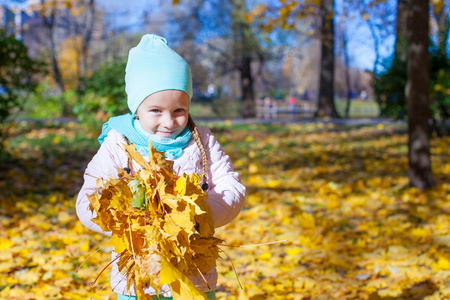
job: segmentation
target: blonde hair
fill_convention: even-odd
[[[200,150],[202,159],[203,179],[202,189],[205,191],[208,190],[207,176],[208,168],[208,159],[204,144],[200,136],[200,134],[197,127],[190,114],[188,116],[188,121],[187,125],[189,130],[190,130],[195,141],[197,145]]]

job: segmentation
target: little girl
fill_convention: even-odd
[[[95,216],[89,208],[90,202],[86,196],[96,191],[96,178],[118,177],[118,169],[124,169],[132,174],[137,171],[138,165],[128,161],[128,157],[123,149],[122,144],[133,143],[138,151],[146,158],[149,154],[148,141],[150,140],[156,149],[165,153],[166,159],[174,161],[174,172],[181,174],[198,173],[203,176],[202,187],[208,195],[206,202],[210,206],[215,227],[223,226],[233,220],[241,210],[245,196],[245,187],[241,184],[239,174],[234,171],[230,159],[222,149],[215,137],[207,127],[196,126],[189,114],[189,107],[193,92],[190,68],[184,59],[171,49],[164,38],[154,35],[144,35],[138,45],[130,50],[125,75],[127,102],[131,113],[110,118],[103,126],[99,139],[101,147],[88,165],[84,177],[85,182],[78,196],[76,207],[78,216],[85,227],[110,236],[111,232],[103,232],[101,228],[91,221]],[[119,273],[116,262],[112,264],[111,285],[114,292],[118,293],[118,299],[136,299],[134,290],[127,291],[126,277]],[[200,277],[190,277],[193,283],[206,293],[209,299],[215,299],[215,291],[217,280],[217,270],[213,268],[203,275],[207,283]],[[158,299],[171,298],[170,290],[163,286]],[[157,294],[151,287],[144,291],[151,295]],[[112,260],[118,253],[112,252]]]

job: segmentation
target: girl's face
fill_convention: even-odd
[[[175,138],[184,130],[188,122],[189,105],[190,101],[188,94],[182,91],[176,90],[166,90],[157,92],[147,97],[139,106],[136,113],[143,128],[148,132],[152,134],[155,134],[163,138]]]

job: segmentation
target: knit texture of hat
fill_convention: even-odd
[[[142,37],[138,45],[130,50],[127,63],[125,79],[128,107],[134,116],[140,104],[150,95],[157,92],[167,90],[178,90],[186,92],[191,100],[193,94],[191,72],[190,68],[186,61],[178,54],[168,46],[166,39],[153,34],[147,34]]]

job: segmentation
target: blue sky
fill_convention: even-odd
[[[370,32],[368,25],[364,23],[355,22],[354,24],[351,24],[347,30],[347,34],[350,38],[348,42],[348,48],[350,53],[351,65],[366,69],[372,70],[373,68],[376,56],[374,48],[374,41]],[[395,35],[393,34],[380,40],[379,51],[380,59],[384,59],[390,57],[393,53],[395,41]]]
[[[348,38],[348,43],[347,47],[350,54],[350,66],[357,67],[364,69],[373,70],[374,64],[376,57],[375,46],[375,42],[370,30],[368,21],[364,19],[361,13],[355,9],[347,12],[344,21],[346,28],[346,34]],[[378,7],[374,6],[371,9],[371,13],[367,16],[373,25],[378,39],[379,64],[384,59],[391,57],[394,49],[395,39],[395,34],[393,26],[395,25],[396,11],[397,0],[386,0],[386,2],[381,4],[386,8],[393,10],[390,14],[381,6]],[[341,20],[341,16],[344,14],[343,9],[346,0],[335,0],[335,26],[339,26]],[[380,14],[384,17],[379,17]]]
[[[28,1],[26,0],[18,0],[14,1],[8,0],[0,0],[0,4],[9,6],[13,5],[13,6],[21,8],[22,7],[26,7]]]

